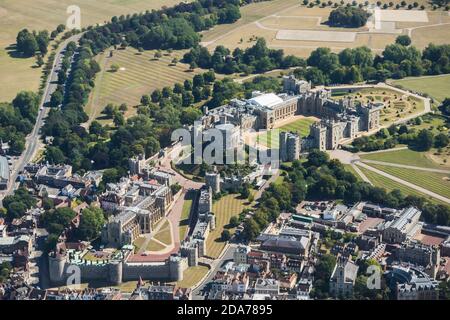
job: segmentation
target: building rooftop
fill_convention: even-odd
[[[277,95],[273,93],[268,93],[264,94],[261,94],[254,97],[248,100],[249,103],[256,106],[260,107],[264,107],[271,108],[283,102],[283,99],[281,98]]]
[[[0,180],[9,180],[10,175],[9,172],[9,166],[7,158],[3,156],[0,156]]]

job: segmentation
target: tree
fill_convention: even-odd
[[[431,149],[433,145],[434,141],[434,136],[432,132],[428,130],[424,129],[422,129],[419,133],[417,137],[417,147],[422,151],[427,151]]]
[[[245,183],[240,189],[240,194],[243,199],[247,199],[250,195],[251,194],[250,189],[250,185],[247,183]]]
[[[36,65],[39,67],[42,67],[45,63],[42,57],[42,55],[37,55],[36,61]]]
[[[397,37],[395,42],[403,46],[409,46],[411,43],[411,38],[407,35],[401,35]]]
[[[237,227],[239,224],[239,218],[236,216],[232,216],[230,219],[229,225],[233,228]]]
[[[221,236],[221,240],[224,241],[229,241],[231,239],[231,235],[230,231],[225,229],[225,230],[222,231]]]
[[[449,138],[447,134],[443,133],[438,133],[440,134],[436,135],[434,142],[435,147],[438,148],[442,148],[446,147],[449,143]]]
[[[251,219],[247,219],[244,223],[243,237],[246,239],[251,241],[256,239],[258,236],[260,232],[260,230],[259,226],[252,217]]]
[[[97,207],[90,206],[90,207],[83,210],[81,214],[80,223],[77,232],[78,240],[86,241],[90,241],[95,239],[99,236],[102,229],[106,221],[104,213],[102,209]]]
[[[308,156],[308,165],[313,166],[319,167],[324,164],[328,162],[329,158],[328,154],[319,150],[315,149],[310,152]]]
[[[333,10],[330,13],[328,21],[329,25],[335,27],[349,27],[356,28],[364,26],[366,24],[370,14],[361,8],[351,7],[340,7]]]
[[[124,113],[125,112],[128,110],[128,107],[126,103],[122,103],[119,107],[119,110]]]
[[[16,47],[17,51],[21,52],[25,57],[30,57],[34,56],[39,49],[39,47],[34,34],[29,32],[27,29],[22,29],[18,34],[16,40]]]
[[[197,108],[192,107],[188,107],[184,109],[183,110],[181,114],[180,120],[182,124],[192,125],[194,122],[195,121],[200,118],[202,114],[200,110]]]
[[[111,72],[117,72],[120,68],[120,67],[117,63],[113,63],[110,67]]]

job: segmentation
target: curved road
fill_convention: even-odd
[[[39,139],[40,135],[40,130],[44,124],[44,120],[48,113],[48,108],[43,107],[50,101],[52,95],[57,87],[58,72],[60,70],[64,55],[65,50],[69,42],[78,42],[82,35],[82,32],[65,40],[57,49],[51,72],[48,77],[42,98],[39,107],[38,115],[32,132],[26,137],[25,150],[11,168],[10,181],[7,189],[1,193],[1,198],[12,193],[16,185],[16,180],[20,172],[24,169],[25,165],[31,161],[40,147],[40,143]]]

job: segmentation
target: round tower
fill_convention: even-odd
[[[108,279],[112,284],[116,285],[120,285],[122,282],[123,266],[123,262],[121,261],[111,261],[108,266]]]
[[[179,281],[183,280],[183,259],[179,256],[170,256],[168,261],[169,265],[169,275],[172,281]]]
[[[57,254],[53,253],[48,256],[49,266],[49,274],[50,282],[54,284],[59,284],[64,282],[66,277],[65,273],[66,255],[64,254]]]

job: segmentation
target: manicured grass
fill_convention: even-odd
[[[279,130],[287,132],[287,131],[291,132],[295,132],[301,136],[301,137],[305,137],[309,135],[310,131],[310,126],[317,121],[313,118],[310,118],[306,117],[285,125],[279,128]]]
[[[434,203],[439,204],[443,204],[447,205],[447,204],[437,199],[431,197],[404,185],[385,177],[378,174],[365,168],[359,167],[359,168],[375,186],[383,188],[389,191],[396,189],[400,190],[404,195],[414,195],[419,197],[423,197]]]
[[[450,179],[450,175],[424,171],[385,166],[380,165],[370,164],[370,166],[409,182],[443,196],[449,198],[450,198],[450,181],[445,178]]]
[[[168,221],[166,221],[159,231],[154,237],[154,239],[158,240],[163,243],[167,245],[169,245],[172,243],[171,232],[170,226]]]
[[[307,137],[310,132],[310,125],[316,122],[315,118],[310,118],[306,117],[287,124],[273,130],[266,131],[258,136],[258,141],[261,145],[268,146],[275,148],[279,148],[279,140],[277,136],[272,138],[272,134],[278,134],[283,131],[284,132],[295,132],[302,137]],[[271,139],[275,139],[272,144]]]
[[[142,237],[139,237],[135,240],[133,244],[135,247],[135,252],[138,252],[140,250],[146,239],[147,238],[140,236]]]
[[[450,97],[449,87],[450,89],[450,75],[446,75],[442,76],[429,76],[413,78],[408,78],[400,80],[393,81],[394,84],[399,85],[407,89],[418,92],[427,94],[437,100],[442,102],[445,98]]]
[[[190,267],[185,270],[183,276],[183,280],[181,281],[176,282],[176,286],[183,288],[190,288],[196,285],[207,273],[209,269],[205,266],[193,266],[195,267]]]
[[[159,251],[165,248],[163,245],[153,240],[150,240],[147,245],[145,251]]]
[[[358,181],[363,181],[361,177],[354,169],[350,164],[344,164],[344,166],[345,170],[351,173],[356,177]]]
[[[97,58],[102,70],[96,77],[95,87],[92,93],[87,106],[86,111],[89,116],[90,120],[98,118],[105,123],[111,122],[110,118],[102,120],[101,113],[108,103],[119,105],[125,102],[128,106],[128,110],[125,116],[128,117],[136,113],[135,106],[139,105],[142,95],[147,94],[151,94],[156,88],[161,89],[167,86],[172,87],[176,83],[183,83],[185,79],[190,79],[196,74],[203,72],[201,69],[197,69],[193,72],[189,71],[189,66],[178,62],[176,66],[171,64],[174,58],[181,59],[185,51],[162,52],[163,56],[159,59],[155,60],[154,55],[156,51],[151,50],[140,53],[132,47],[122,50],[114,50],[112,58],[109,55],[111,50],[107,50]],[[110,71],[112,64],[116,64],[121,68],[115,72]]]
[[[66,12],[69,5],[79,5],[81,12],[81,23],[83,27],[109,21],[113,16],[160,8],[164,5],[171,6],[180,2],[179,0],[78,0],[34,0],[30,1],[0,0],[0,71],[2,84],[0,88],[0,101],[11,101],[19,90],[25,90],[38,91],[42,69],[33,67],[35,63],[35,58],[24,58],[18,57],[14,50],[17,33],[24,28],[31,30],[47,30],[51,32],[60,24],[65,24],[69,16]]]
[[[183,205],[182,214],[180,219],[179,228],[180,241],[181,241],[185,238],[186,234],[189,224],[189,217],[193,202],[193,196],[194,196],[193,192],[188,192],[186,195],[185,201]]]
[[[373,160],[407,165],[411,166],[415,166],[429,168],[436,168],[441,169],[442,167],[438,164],[427,158],[424,152],[419,152],[408,149],[404,149],[397,151],[392,151],[362,155],[361,156],[362,159]]]
[[[213,258],[217,258],[220,254],[225,245],[225,242],[221,241],[221,234],[227,224],[228,225],[231,217],[239,215],[244,209],[250,206],[247,199],[240,199],[240,194],[231,194],[223,197],[219,200],[213,204],[213,212],[216,217],[216,226],[215,230],[211,231],[207,239],[206,246],[206,255]],[[229,230],[232,232],[234,230]]]

